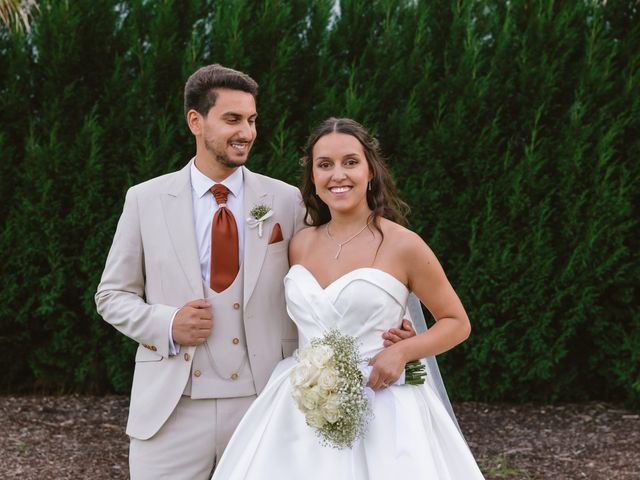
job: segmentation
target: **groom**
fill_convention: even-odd
[[[303,225],[304,212],[298,189],[282,182],[251,172],[244,166],[256,137],[256,107],[257,83],[246,74],[215,64],[198,69],[187,81],[184,93],[185,116],[196,143],[196,155],[182,170],[133,186],[127,193],[123,209],[95,298],[99,314],[121,332],[138,343],[127,430],[130,440],[130,470],[132,479],[208,479],[234,429],[257,394],[263,389],[275,365],[297,347],[297,332],[285,309],[283,279],[289,268],[287,252],[289,240]]]

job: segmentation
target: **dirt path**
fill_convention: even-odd
[[[601,403],[552,406],[520,405],[497,405],[468,402],[454,405],[461,427],[487,479],[551,479],[628,480],[640,478],[640,414]],[[126,479],[128,440],[123,431],[126,422],[128,398],[119,396],[96,397],[78,396],[45,397],[29,396],[0,396],[0,428],[4,433],[0,442],[0,479]]]

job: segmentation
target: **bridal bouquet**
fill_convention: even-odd
[[[324,337],[314,339],[298,352],[298,362],[291,372],[292,393],[294,401],[305,416],[308,425],[315,428],[322,444],[338,448],[350,448],[355,440],[362,437],[370,417],[367,398],[364,392],[364,376],[358,365],[363,362],[359,355],[356,339],[350,336],[342,334],[336,330],[331,330]]]
[[[306,423],[316,430],[322,444],[338,448],[350,448],[356,439],[361,438],[371,417],[368,398],[365,392],[365,376],[360,366],[365,363],[359,354],[356,338],[341,333],[336,330],[331,330],[322,337],[314,339],[297,353],[298,362],[290,374],[293,398],[300,411],[305,415]],[[404,374],[396,383],[417,384],[424,383],[424,365],[416,360],[407,364]]]

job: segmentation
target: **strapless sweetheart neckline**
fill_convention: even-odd
[[[314,275],[308,268],[301,264],[295,264],[290,267],[291,270],[299,267],[306,273],[321,290],[326,291],[339,282],[354,275],[363,271],[372,271],[379,272],[401,286],[408,292],[410,291],[406,285],[393,275],[379,268],[373,267],[359,267],[342,275],[330,282],[327,286],[323,287],[322,286]]]

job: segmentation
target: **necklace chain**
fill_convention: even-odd
[[[338,245],[338,249],[336,254],[333,258],[337,260],[341,252],[343,246],[349,243],[364,231],[370,224],[372,220],[369,220],[359,231],[350,237],[346,240],[342,242],[338,242],[331,234],[329,230],[329,223],[326,224],[326,228],[325,230],[328,237],[330,239]]]

